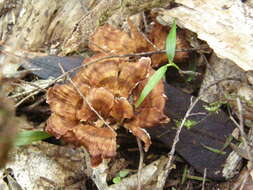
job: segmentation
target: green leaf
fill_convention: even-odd
[[[121,177],[117,176],[118,177],[113,178],[113,180],[112,180],[114,184],[117,184],[121,182]]]
[[[204,181],[204,180],[209,182],[212,180],[201,177],[197,176],[187,175],[187,178],[190,179],[200,181]]]
[[[47,133],[48,132],[40,131],[35,131],[25,130],[23,131],[22,131],[18,133],[16,138],[14,142],[15,145],[18,146],[27,145],[32,143],[36,141],[39,141],[50,137],[53,136]]]
[[[180,69],[174,62],[173,64],[173,59],[175,55],[176,47],[176,24],[174,19],[172,27],[167,37],[166,42],[166,53],[168,57],[169,63],[159,68],[149,79],[147,83],[142,91],[140,96],[136,103],[135,102],[135,107],[138,107],[143,101],[146,97],[158,83],[164,75],[167,70],[168,67],[172,66],[176,68],[177,70],[181,70]]]
[[[176,23],[174,19],[172,26],[172,27],[167,37],[166,41],[166,45],[165,50],[166,48],[166,53],[168,57],[169,62],[172,62],[174,58],[176,49]]]
[[[129,170],[125,169],[123,170],[121,170],[118,175],[118,176],[122,178],[126,177],[129,173]]]
[[[226,152],[216,149],[206,145],[202,144],[201,145],[208,150],[217,154],[224,155],[226,154]]]
[[[188,169],[187,165],[185,165],[182,177],[181,184],[184,184],[187,179],[187,176],[189,172]]]
[[[149,79],[147,83],[143,89],[135,105],[135,107],[138,107],[143,101],[146,97],[158,83],[164,75],[166,73],[168,66],[168,64],[167,64],[163,66],[158,69]]]

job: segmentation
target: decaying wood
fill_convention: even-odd
[[[24,62],[23,58],[28,56],[38,56],[39,53],[51,54],[55,54],[59,45],[63,42],[65,38],[72,30],[82,15],[86,13],[84,9],[82,9],[83,5],[77,0],[70,1],[64,0],[55,0],[53,1],[47,0],[39,2],[30,0],[18,0],[14,1],[5,1],[1,7],[0,24],[1,29],[0,34],[1,45],[5,45],[1,48],[2,52],[0,52],[0,65],[5,65],[2,69],[4,75],[10,71],[15,72],[18,67],[13,67],[11,63],[20,64]]]
[[[135,13],[154,7],[160,7],[169,3],[171,1],[161,0],[115,0],[91,1],[91,0],[83,2],[79,0],[68,1],[66,0],[48,0],[40,2],[29,0],[6,1],[0,4],[0,28],[2,29],[0,33],[0,40],[4,42],[4,49],[17,55],[23,56],[27,54],[27,51],[42,52],[49,54],[57,54],[59,49],[62,49],[61,54],[66,54],[71,52],[80,51],[87,45],[87,41],[91,33],[95,31],[96,27],[106,22],[114,13],[119,12],[125,18]],[[16,63],[21,61],[16,57],[8,55],[8,57],[0,54],[1,61],[0,64],[5,63]],[[91,2],[96,2],[92,4]]]
[[[243,69],[247,71],[253,69],[253,7],[250,1],[244,3],[239,0],[229,0],[231,1],[223,0],[216,1],[204,0],[176,0],[175,2],[181,6],[167,10],[160,10],[160,14],[159,21],[163,23],[171,23],[172,18],[176,18],[177,24],[181,27],[186,28],[196,33],[200,39],[206,41],[209,45],[220,58],[225,58],[231,60]]]
[[[10,154],[10,158],[9,162],[6,166],[6,168],[12,168],[14,177],[17,182],[23,189],[30,190],[61,189],[69,189],[66,187],[72,185],[80,181],[85,181],[82,179],[85,167],[83,160],[84,156],[80,149],[74,149],[68,146],[64,146],[60,147],[47,143],[43,142],[39,142],[35,144],[17,148]],[[2,177],[4,169],[0,171],[0,176]],[[79,184],[79,188],[82,189],[83,184]],[[1,186],[1,179],[0,181],[0,188]]]

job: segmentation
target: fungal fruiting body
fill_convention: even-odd
[[[72,79],[73,83],[57,84],[49,89],[47,95],[47,102],[50,106],[52,113],[47,122],[46,130],[56,137],[79,146],[85,146],[91,157],[91,162],[93,166],[97,165],[101,162],[103,158],[113,158],[116,154],[116,128],[123,126],[144,142],[146,152],[151,144],[151,140],[144,128],[153,127],[162,123],[167,123],[169,120],[163,111],[165,106],[166,97],[164,95],[164,90],[163,81],[160,81],[156,87],[149,94],[138,108],[134,106],[141,92],[151,75],[154,71],[151,66],[151,58],[143,57],[137,61],[131,62],[126,59],[111,58],[89,64],[104,55],[99,54],[83,61],[87,65],[77,73]]]

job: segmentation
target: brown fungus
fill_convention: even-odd
[[[79,146],[84,146],[88,151],[91,157],[92,166],[99,164],[103,158],[110,158],[116,156],[116,130],[118,126],[123,126],[144,142],[146,152],[151,144],[151,140],[145,128],[155,126],[170,120],[163,114],[166,98],[164,94],[163,80],[157,85],[138,108],[134,108],[134,104],[137,100],[148,79],[154,71],[151,67],[151,59],[143,57],[136,62],[130,62],[125,60],[115,59],[104,60],[89,65],[80,70],[72,80],[76,85],[79,91],[70,83],[59,85],[58,84],[49,89],[47,95],[47,102],[50,106],[52,114],[48,120],[46,130],[56,137]],[[95,56],[85,60],[85,64],[90,63],[99,56]],[[103,120],[90,108],[89,103],[103,119]]]
[[[95,33],[91,37],[89,43],[89,48],[94,51],[112,54],[127,54],[147,52],[152,52],[165,49],[165,44],[168,33],[169,33],[170,27],[162,25],[155,21],[145,39],[144,34],[140,33],[137,27],[129,20],[128,23],[130,27],[130,34],[120,30],[108,24],[102,26],[97,29]],[[185,50],[191,47],[189,43],[186,39],[186,31],[182,30],[177,31],[176,45],[177,49],[183,49]],[[156,68],[166,63],[167,63],[168,59],[166,53],[160,54],[154,54],[150,56],[152,61],[152,67]],[[177,63],[183,62],[190,57],[190,53],[186,51],[182,51],[180,52],[176,52],[174,59],[174,62]],[[147,38],[149,41],[148,43]]]

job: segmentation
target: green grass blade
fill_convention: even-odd
[[[167,70],[168,67],[172,66],[176,68],[177,70],[181,70],[180,69],[173,61],[175,55],[176,47],[176,23],[174,19],[172,27],[167,37],[166,42],[166,53],[168,57],[169,63],[159,68],[149,79],[147,83],[142,91],[140,96],[135,105],[135,107],[138,107],[143,101],[146,97],[158,83],[164,75]]]
[[[205,181],[209,182],[212,180],[201,177],[197,176],[187,175],[187,178],[193,180],[202,181],[206,180]]]
[[[202,144],[201,144],[204,148],[208,150],[217,154],[224,155],[226,154],[226,152],[216,149],[206,145]]]
[[[166,42],[166,48],[165,46],[167,56],[170,63],[171,62],[172,62],[174,58],[176,49],[176,23],[174,19],[172,27],[167,37]]]
[[[27,145],[32,143],[36,141],[39,141],[50,137],[53,136],[47,133],[48,132],[40,131],[35,131],[25,130],[23,131],[22,131],[18,133],[16,138],[14,142],[15,145],[18,146]]]
[[[188,173],[189,173],[187,165],[185,165],[182,177],[181,184],[184,184],[186,182]]]
[[[163,65],[165,66],[160,67],[149,79],[147,83],[142,91],[140,96],[135,105],[135,107],[138,107],[143,101],[146,97],[158,83],[162,78],[165,74],[166,70],[167,72],[168,65]]]

